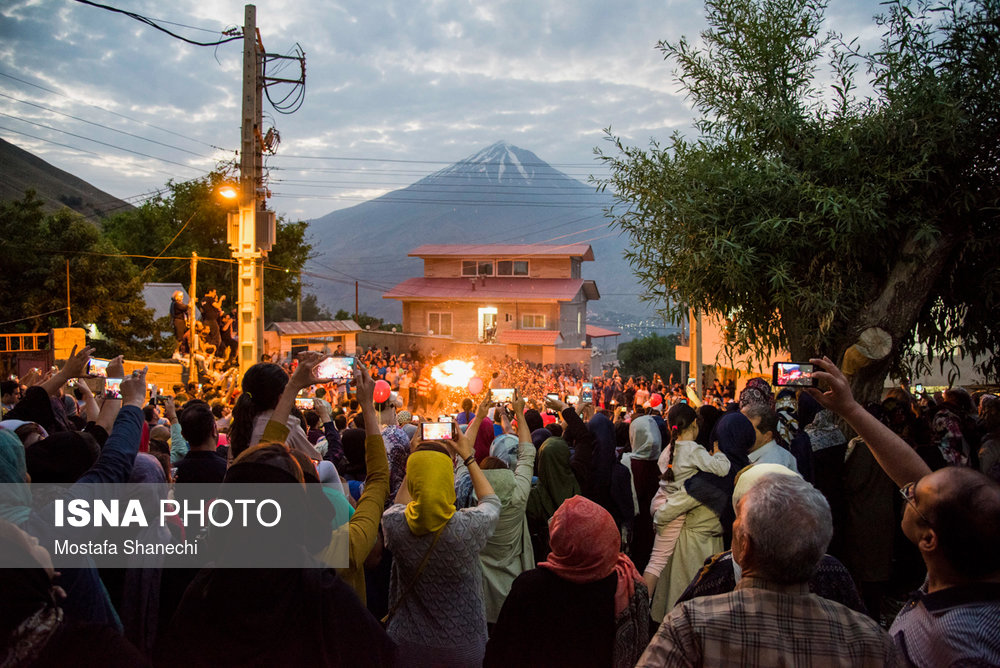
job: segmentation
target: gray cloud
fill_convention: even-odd
[[[274,199],[274,208],[291,216],[309,218],[358,202],[359,192],[371,196],[413,181],[500,139],[525,147],[579,179],[601,169],[591,154],[608,125],[637,145],[689,127],[692,113],[677,92],[669,66],[654,47],[657,40],[696,35],[703,26],[703,7],[696,2],[564,0],[472,3],[465,0],[312,2],[258,2],[258,23],[267,50],[284,54],[296,41],[306,50],[308,83],[305,105],[292,116],[270,113],[284,138],[278,155],[268,161],[275,177],[317,181],[312,188],[275,182],[272,190],[323,196]],[[223,155],[206,144],[234,151],[239,144],[240,42],[209,48],[191,47],[126,17],[71,2],[8,2],[0,11],[0,71],[167,130],[153,129],[0,76],[0,92],[177,147],[158,146],[1,98],[0,112],[187,165],[183,167],[137,156],[4,117],[0,126],[103,154],[103,160],[0,129],[0,135],[121,198],[146,192],[163,184],[169,176],[181,181],[206,171]],[[171,2],[108,0],[112,3],[151,17],[217,30],[243,22],[243,3],[230,0],[178,0]],[[828,13],[832,26],[848,35],[863,33],[871,40],[876,1],[833,0]],[[303,160],[294,155],[440,161],[433,164]],[[166,26],[194,39],[212,41],[213,34],[175,26]],[[354,192],[353,199],[329,199]]]

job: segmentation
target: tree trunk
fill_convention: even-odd
[[[904,243],[900,259],[889,273],[882,290],[871,304],[858,314],[850,340],[837,354],[840,358],[862,332],[871,327],[877,327],[888,333],[892,340],[891,351],[887,356],[860,369],[850,379],[853,392],[859,402],[881,401],[885,380],[894,358],[899,354],[901,345],[912,331],[934,285],[943,271],[960,236],[958,231],[949,232],[944,224],[945,230],[938,239],[927,247],[921,248],[912,233]]]

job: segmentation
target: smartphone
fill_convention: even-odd
[[[810,387],[815,387],[816,383],[812,376],[814,369],[813,363],[791,362],[778,362],[773,364],[772,381],[775,386]]]
[[[93,377],[107,377],[107,367],[110,360],[95,358],[91,358],[88,363],[86,374]]]
[[[452,422],[426,422],[421,425],[421,436],[423,440],[451,440],[453,433]]]
[[[593,402],[593,383],[587,382],[582,384],[580,400],[585,403],[589,403]]]
[[[500,404],[512,402],[514,399],[514,388],[499,388],[491,390],[491,400]]]
[[[579,397],[576,395],[567,395],[566,400],[567,405],[575,405],[579,403]]]
[[[301,410],[312,410],[314,407],[314,401],[312,398],[304,397],[295,397],[295,407]]]
[[[121,399],[122,397],[120,387],[123,378],[107,378],[105,381],[105,399]]]
[[[919,394],[923,394],[924,390],[923,385],[919,383],[914,386],[915,393]]]
[[[688,386],[694,388],[696,385],[696,379],[694,378],[690,378],[689,376],[687,383]]]
[[[354,357],[331,357],[318,364],[313,370],[314,377],[318,379],[343,380],[348,380],[352,378],[353,374],[355,359]]]
[[[439,416],[437,422],[442,423],[449,423],[453,421],[453,417],[449,415],[441,415],[443,416]]]
[[[560,399],[558,393],[547,393],[545,398],[556,401]]]

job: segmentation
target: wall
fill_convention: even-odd
[[[452,337],[457,341],[477,342],[479,335],[479,307],[497,307],[497,333],[510,329],[521,329],[521,314],[541,314],[546,316],[546,329],[557,329],[559,325],[560,306],[558,302],[540,303],[502,302],[485,300],[481,303],[473,302],[405,302],[403,306],[403,330],[408,333],[427,334],[427,313],[432,312],[452,312]],[[576,326],[574,317],[573,329]]]
[[[519,257],[518,259],[527,259],[529,263],[529,278],[580,278],[579,261],[574,272],[573,261],[569,257],[559,258],[541,258],[535,257],[527,258]],[[461,277],[462,259],[475,260],[486,260],[490,258],[424,258],[424,277]],[[495,259],[516,259],[497,255]]]
[[[578,346],[581,342],[586,340],[586,301],[579,302],[566,302],[560,303],[560,312],[559,329],[563,337],[565,347]]]
[[[367,330],[358,333],[357,342],[359,350],[365,350],[374,345],[381,349],[387,346],[391,354],[409,353],[410,344],[415,344],[422,355],[428,356],[433,348],[441,359],[454,358],[468,359],[473,357],[501,359],[508,355],[514,358],[517,354],[517,346],[455,342],[449,337]]]

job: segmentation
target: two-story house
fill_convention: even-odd
[[[595,282],[581,278],[581,263],[595,259],[589,244],[543,245],[461,245],[436,244],[419,246],[408,254],[424,260],[424,276],[403,281],[382,296],[387,299],[396,299],[402,302],[404,333],[445,335],[459,342],[506,344],[508,353],[526,361],[556,363],[581,360],[587,353],[587,302],[600,298]]]

